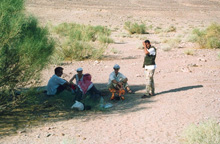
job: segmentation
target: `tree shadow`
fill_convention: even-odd
[[[165,91],[163,91],[155,94],[158,95],[163,94],[176,92],[190,90],[190,89],[199,88],[203,87],[203,85],[196,85],[192,86],[187,86],[178,88],[172,89]]]
[[[79,111],[70,109],[73,103],[74,95],[66,90],[60,94],[53,97],[48,97],[45,93],[41,92],[46,87],[36,87],[37,93],[28,93],[28,95],[23,102],[20,103],[13,107],[8,108],[4,111],[0,111],[0,137],[10,135],[17,134],[19,130],[21,134],[23,130],[28,128],[38,126],[50,122],[62,121],[72,119],[80,119],[85,116],[88,121],[91,119],[95,119],[97,115],[110,116],[116,114],[125,114],[139,111],[141,110],[151,108],[147,106],[142,104],[157,102],[149,99],[144,99],[144,100],[140,98],[140,94],[124,94],[125,100],[110,100],[111,94],[106,88],[107,83],[95,83],[95,86],[103,92],[105,96],[104,97],[106,103],[112,103],[114,107],[107,109],[100,109],[99,104],[90,110],[86,111]],[[136,91],[146,88],[144,85],[131,85],[131,88]]]
[[[15,134],[17,134],[19,130],[21,134],[23,132],[28,128],[43,125],[46,123],[51,122],[63,121],[71,119],[80,119],[84,118],[84,121],[90,121],[91,119],[95,119],[99,116],[111,117],[117,114],[123,115],[126,114],[140,111],[144,109],[151,109],[150,103],[157,102],[153,99],[141,99],[141,93],[129,94],[124,94],[125,100],[110,100],[111,94],[106,87],[107,83],[95,83],[95,86],[105,94],[104,98],[106,103],[112,103],[113,107],[109,109],[100,109],[98,105],[90,110],[86,111],[79,111],[70,109],[73,102],[74,95],[66,91],[60,94],[53,97],[48,97],[43,93],[38,93],[34,95],[30,95],[25,102],[21,103],[17,106],[10,108],[0,112],[0,137]],[[201,85],[197,85],[193,86],[188,86],[169,90],[160,92],[155,95],[157,95],[175,92],[184,91],[196,88],[200,88],[204,86]],[[145,85],[130,85],[131,89],[135,92],[145,89]],[[38,91],[44,89],[44,87],[38,87],[36,88]]]

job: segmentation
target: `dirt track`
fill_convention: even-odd
[[[108,144],[113,143],[117,144],[121,143],[128,144],[138,143],[145,144],[179,144],[179,136],[184,128],[193,123],[197,123],[210,118],[220,120],[220,61],[218,57],[219,50],[197,49],[197,46],[184,40],[191,29],[195,27],[204,27],[208,25],[212,22],[216,22],[220,23],[220,2],[216,0],[193,0],[181,1],[183,0],[163,1],[157,0],[153,2],[149,0],[120,0],[115,1],[103,0],[69,0],[71,1],[63,0],[36,0],[38,1],[30,0],[27,3],[27,10],[37,16],[43,25],[49,22],[55,25],[64,22],[72,22],[95,25],[104,25],[108,26],[112,29],[119,28],[111,34],[116,43],[110,45],[108,49],[117,49],[118,53],[114,54],[110,51],[106,52],[107,60],[97,61],[92,60],[80,62],[75,62],[64,65],[65,78],[68,79],[75,73],[75,69],[79,67],[83,67],[84,71],[92,74],[95,85],[100,89],[105,90],[108,77],[115,62],[121,66],[120,71],[128,77],[130,86],[135,92],[135,94],[126,94],[125,101],[113,102],[114,107],[107,112],[103,113],[99,113],[79,112],[78,116],[69,119],[56,122],[49,122],[40,126],[31,128],[26,128],[26,132],[15,135],[11,135],[0,139],[0,143],[17,143],[21,144],[28,143],[90,143]],[[140,48],[143,38],[148,38],[158,50],[157,61],[156,59],[157,67],[155,75],[156,92],[156,96],[149,99],[142,99],[140,98],[144,91],[145,80],[142,66],[144,54]],[[170,25],[175,25],[177,29],[177,33],[170,33],[162,36],[152,33],[146,35],[129,38],[121,36],[127,32],[123,28],[123,24],[127,21],[143,22],[164,28]],[[169,51],[164,51],[164,45],[161,41],[167,38],[171,39],[178,35],[184,35],[178,48],[174,48]],[[47,81],[53,73],[53,66],[44,71],[42,85],[46,85]],[[193,49],[194,55],[186,55],[184,52],[189,49]]]

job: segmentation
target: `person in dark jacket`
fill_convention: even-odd
[[[145,40],[143,43],[145,56],[143,66],[144,70],[145,68],[146,85],[146,90],[145,94],[141,97],[144,98],[148,98],[154,95],[155,95],[154,78],[153,78],[156,67],[155,58],[156,60],[156,49],[153,45],[152,47],[151,44],[149,40]]]

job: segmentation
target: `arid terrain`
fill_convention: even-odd
[[[64,69],[64,78],[69,80],[75,72],[78,67],[82,67],[85,73],[91,73],[94,84],[102,91],[106,91],[109,74],[113,71],[113,65],[118,63],[121,67],[120,72],[127,76],[129,84],[135,94],[125,94],[125,101],[110,101],[110,95],[105,95],[105,100],[112,103],[113,107],[104,112],[91,113],[88,111],[76,112],[78,116],[58,121],[52,121],[42,122],[42,125],[25,127],[16,134],[1,137],[0,143],[5,144],[70,144],[74,143],[81,144],[177,144],[181,142],[180,136],[183,130],[191,124],[197,124],[202,121],[210,119],[220,121],[220,61],[219,57],[220,49],[199,49],[198,45],[190,42],[187,40],[191,32],[195,28],[205,28],[213,22],[220,23],[220,0],[168,0],[164,1],[158,0],[150,1],[152,0],[28,0],[26,4],[26,10],[30,13],[37,17],[42,25],[50,24],[56,25],[64,22],[106,26],[112,30],[112,38],[115,42],[109,45],[107,49],[103,60],[92,60],[65,62],[62,66]],[[157,49],[157,68],[154,76],[156,91],[156,96],[146,99],[140,99],[145,91],[145,81],[144,70],[142,67],[144,57],[144,53],[142,48],[142,42],[148,38]],[[123,27],[126,21],[144,23],[148,26],[152,25],[153,29],[148,29],[149,34],[135,35],[130,35]],[[56,66],[52,65],[42,72],[42,86],[46,85],[48,80],[53,74],[53,70]],[[176,27],[176,32],[164,33],[166,32],[155,33],[154,28],[159,27],[166,29],[170,26]],[[177,38],[181,40],[176,44],[171,44],[164,42]]]

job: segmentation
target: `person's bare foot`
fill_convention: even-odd
[[[126,89],[129,94],[133,94],[134,93],[128,86]]]

